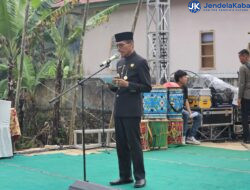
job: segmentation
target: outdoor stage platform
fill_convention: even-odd
[[[250,151],[239,151],[205,147],[199,146],[181,146],[170,148],[166,151],[163,150],[144,153],[147,176],[147,186],[142,189],[149,190],[237,190],[249,190],[250,186]],[[69,185],[78,179],[82,179],[82,156],[67,155],[61,153],[57,154],[49,154],[28,156],[18,155],[11,159],[0,159],[0,190],[67,190]],[[87,175],[90,182],[107,185],[109,181],[118,178],[118,170],[117,159],[115,149],[108,154],[104,152],[87,155]],[[123,190],[133,190],[133,184],[117,187]]]

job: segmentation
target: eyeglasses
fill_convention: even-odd
[[[117,43],[116,46],[118,49],[121,48],[122,48],[127,45],[129,44],[127,43]]]

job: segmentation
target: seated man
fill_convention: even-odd
[[[183,114],[183,122],[184,120],[183,129],[183,138],[182,143],[184,144],[188,143],[189,144],[199,145],[200,143],[199,141],[195,139],[195,137],[197,133],[198,128],[201,126],[201,114],[196,112],[197,113],[192,113],[188,100],[188,89],[186,85],[188,80],[186,71],[179,70],[177,72],[176,70],[174,77],[177,84],[183,89],[184,107],[182,114]],[[189,118],[193,118],[193,125],[190,132],[188,138],[187,136],[188,126],[188,122]]]

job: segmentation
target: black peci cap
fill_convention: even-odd
[[[131,32],[121,32],[123,33],[119,33],[115,34],[116,43],[117,42],[125,41],[129,40],[133,40],[133,33]]]

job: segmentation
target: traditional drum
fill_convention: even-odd
[[[183,93],[181,88],[168,88],[168,98],[167,111],[167,115],[169,119],[181,119],[182,117],[183,103]]]
[[[144,114],[144,118],[167,118],[167,89],[163,88],[156,88],[158,89],[154,89],[149,93],[143,93],[143,104]]]
[[[157,119],[155,120],[149,120],[149,144],[151,149],[165,149],[168,147],[167,144],[167,140],[168,124],[168,120],[166,119]]]
[[[183,120],[181,119],[177,119],[179,120],[171,120],[169,121],[168,134],[168,144],[182,144],[183,132]]]
[[[140,126],[140,130],[141,136],[140,136],[142,148],[143,151],[147,151],[150,150],[149,146],[148,137],[149,121],[147,120],[142,120]]]

